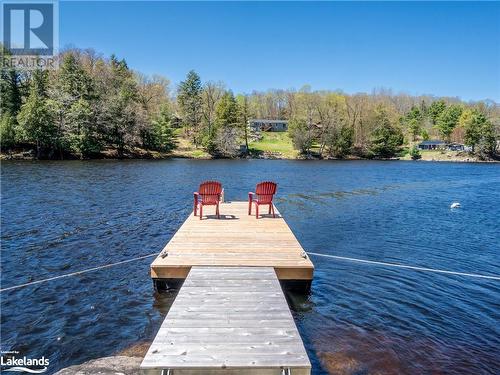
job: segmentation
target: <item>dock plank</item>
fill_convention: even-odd
[[[224,374],[263,375],[280,374],[281,368],[291,368],[292,374],[303,375],[310,375],[311,365],[273,267],[216,267],[192,266],[189,274],[141,365],[141,372],[146,375],[159,375],[163,369],[172,369],[176,375],[207,374]],[[252,288],[256,281],[266,286],[260,290]]]

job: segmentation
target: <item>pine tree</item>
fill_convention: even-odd
[[[167,107],[165,105],[159,114],[152,124],[152,131],[149,137],[149,147],[156,150],[165,152],[169,152],[173,150],[176,146],[174,131],[171,125],[172,117]]]
[[[389,158],[395,156],[403,143],[404,139],[403,134],[400,128],[392,124],[387,113],[384,108],[379,108],[376,113],[375,120],[377,125],[372,133],[372,137],[370,149],[370,154],[375,157]]]
[[[458,121],[462,112],[462,107],[458,105],[451,105],[441,112],[439,116],[436,121],[436,127],[439,131],[444,140],[449,141],[451,133],[452,133],[454,128],[458,125]]]
[[[464,128],[464,143],[467,145],[472,147],[472,152],[476,152],[476,146],[479,146],[479,150],[480,154],[492,155],[494,152],[496,142],[494,134],[493,124],[479,111],[475,109],[465,109],[462,113],[459,119],[459,125]]]
[[[446,108],[446,103],[442,100],[437,100],[432,103],[428,109],[428,114],[431,119],[433,125],[436,125],[437,120],[441,114]]]
[[[423,114],[419,108],[414,105],[407,114],[400,120],[404,127],[406,127],[411,135],[413,140],[416,140],[416,138],[421,132],[424,117]]]
[[[192,69],[187,75],[186,80],[181,82],[179,86],[177,98],[178,103],[183,115],[183,122],[188,133],[190,132],[195,146],[199,145],[201,141],[201,131],[200,127],[202,116],[202,84],[199,75]]]
[[[14,146],[16,141],[16,135],[15,130],[17,126],[17,122],[16,117],[20,109],[22,102],[20,88],[20,77],[18,72],[14,69],[1,68],[0,73],[0,145],[2,149],[10,148]]]
[[[47,72],[38,70],[33,73],[30,84],[30,88],[28,97],[26,101],[21,107],[17,118],[19,126],[18,129],[18,136],[21,141],[32,142],[36,144],[36,150],[37,158],[40,158],[44,152],[52,153],[55,149],[57,141],[57,129],[54,122],[54,114],[52,106],[47,97]]]

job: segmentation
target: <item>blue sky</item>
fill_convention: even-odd
[[[158,73],[170,79],[174,87],[190,69],[195,69],[204,80],[224,81],[234,92],[248,92],[273,88],[299,88],[307,83],[314,89],[339,89],[348,93],[369,92],[375,88],[389,88],[396,92],[460,97],[465,100],[492,99],[500,103],[500,2],[290,2],[201,2],[66,2],[60,2],[60,45],[91,48],[106,55],[113,53],[126,59],[130,67],[147,74]]]

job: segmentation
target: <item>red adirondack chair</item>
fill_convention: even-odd
[[[258,220],[259,214],[259,205],[268,205],[269,209],[268,213],[273,215],[275,217],[274,207],[272,201],[277,189],[277,184],[269,181],[265,181],[260,183],[256,185],[255,193],[249,191],[249,203],[248,214],[251,215],[252,209],[252,205],[255,205],[256,211],[256,217]]]
[[[200,219],[201,221],[203,214],[203,206],[207,206],[212,205],[216,206],[216,212],[217,218],[220,218],[219,209],[219,204],[221,197],[223,189],[221,183],[216,181],[206,181],[201,183],[199,187],[198,192],[194,192],[194,216],[197,216],[197,210],[199,206]]]

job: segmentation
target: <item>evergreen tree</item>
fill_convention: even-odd
[[[17,116],[21,106],[22,102],[20,88],[20,76],[18,72],[14,69],[1,68],[0,73],[0,115],[8,114],[13,117]]]
[[[15,131],[17,124],[16,118],[22,103],[20,88],[20,77],[17,71],[14,69],[1,68],[0,73],[0,147],[3,149],[7,149],[13,147],[16,142],[16,136]]]
[[[375,157],[389,158],[396,155],[404,141],[403,134],[400,128],[392,124],[388,115],[384,108],[379,108],[376,113],[375,120],[377,125],[372,134],[370,149],[370,154]]]
[[[412,160],[418,160],[422,158],[420,151],[417,146],[413,146],[410,151],[410,155]]]
[[[240,118],[240,125],[243,130],[243,135],[245,143],[246,153],[250,152],[249,151],[248,132],[249,134],[248,123],[250,116],[250,110],[249,103],[247,95],[237,95],[237,101]]]
[[[213,134],[210,134],[206,144],[207,151],[212,154],[232,157],[236,155],[239,149],[240,125],[240,114],[238,105],[236,99],[231,91],[226,91],[217,104],[215,114],[215,125]]]
[[[59,123],[59,130],[61,134],[61,142],[62,148],[82,158],[86,157],[99,152],[102,147],[97,129],[95,111],[95,106],[93,102],[96,98],[91,77],[85,71],[76,57],[74,53],[70,52],[64,55],[59,72],[57,84],[57,91],[54,97],[58,104],[57,108]]]
[[[54,115],[53,108],[46,95],[47,76],[46,72],[37,70],[33,74],[30,84],[30,88],[28,97],[26,101],[21,107],[17,118],[19,126],[17,134],[20,140],[27,142],[32,142],[36,144],[36,150],[37,158],[40,158],[46,152],[53,153],[57,142],[57,129],[54,122]]]
[[[0,118],[0,146],[1,150],[9,149],[16,145],[16,131],[17,123],[16,118],[8,113],[3,113]]]
[[[138,133],[136,125],[136,111],[137,87],[133,72],[129,70],[127,64],[123,58],[120,62],[113,54],[110,61],[111,73],[108,90],[103,97],[105,98],[103,111],[104,123],[107,142],[117,148],[119,158],[123,156],[126,147],[133,146],[138,143]]]
[[[441,112],[439,116],[436,121],[436,127],[439,131],[444,140],[448,141],[450,140],[450,136],[456,126],[458,125],[458,121],[462,112],[462,107],[458,105],[451,105]]]
[[[429,106],[428,110],[428,114],[431,119],[433,125],[436,125],[437,121],[437,120],[441,114],[446,108],[446,103],[442,100],[438,100],[434,102]]]
[[[198,74],[192,69],[187,75],[186,80],[181,82],[179,86],[177,98],[178,103],[183,115],[183,120],[186,131],[190,132],[193,142],[197,146],[200,144],[201,138],[200,124],[201,124],[203,106],[202,97],[202,89],[203,91],[201,80]]]
[[[176,144],[174,131],[171,125],[172,117],[167,107],[165,105],[157,117],[152,123],[152,130],[147,136],[147,147],[151,149],[165,152],[169,152],[176,148]]]
[[[417,107],[413,106],[409,112],[400,120],[404,127],[406,127],[411,135],[413,140],[416,140],[417,136],[421,133],[424,116],[420,109]]]
[[[68,100],[74,102],[80,99],[90,100],[93,96],[93,88],[91,79],[82,67],[74,54],[70,52],[64,55],[62,63],[60,67],[59,76],[59,80],[60,90],[69,97]]]
[[[472,152],[476,152],[476,147],[479,146],[479,153],[490,155],[494,153],[496,142],[494,134],[493,124],[479,111],[475,109],[465,109],[462,113],[459,119],[459,124],[464,130],[464,143],[467,145],[472,147]]]
[[[223,127],[237,126],[239,122],[239,112],[237,103],[235,97],[231,91],[226,91],[223,95],[216,107],[216,126],[220,128]]]

